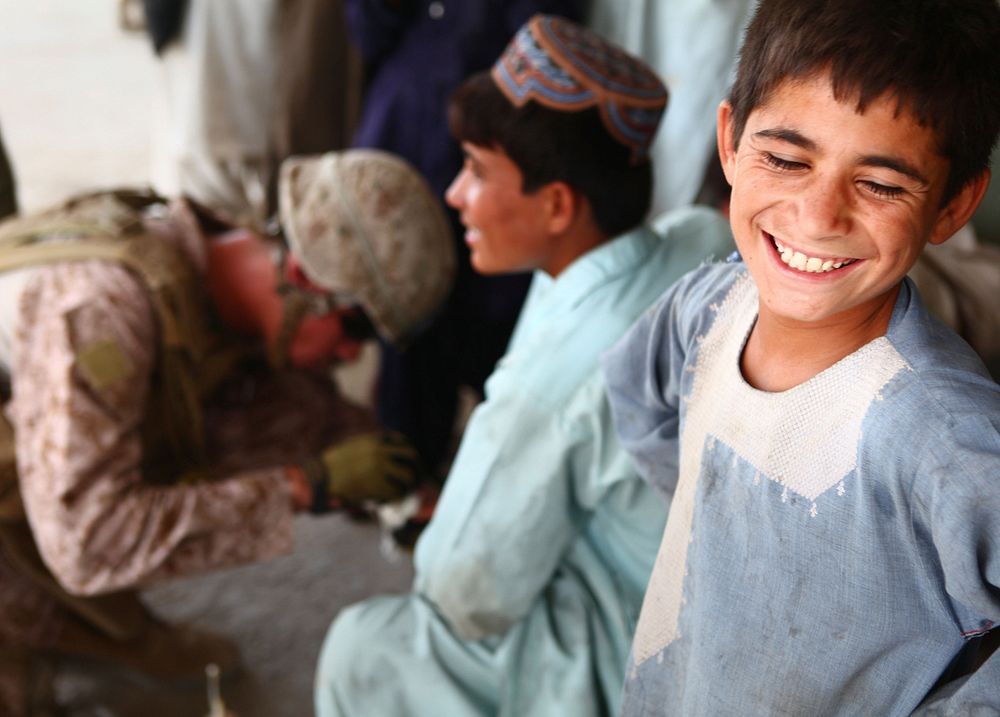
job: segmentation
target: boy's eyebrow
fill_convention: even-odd
[[[882,167],[902,174],[924,185],[930,184],[926,178],[914,167],[900,158],[881,155],[867,155],[860,158],[859,163],[865,166]],[[810,151],[814,151],[818,148],[815,143],[796,130],[786,128],[763,129],[753,134],[758,137],[781,140]]]
[[[783,128],[761,130],[753,134],[755,137],[759,137],[782,140],[807,150],[814,150],[817,148],[815,143],[807,138],[796,130]]]
[[[462,153],[465,158],[471,161],[478,162],[479,160],[477,154],[471,149],[462,146]]]
[[[904,175],[923,185],[930,184],[927,180],[918,170],[899,158],[879,155],[868,155],[860,158],[860,164],[867,166],[882,167]]]

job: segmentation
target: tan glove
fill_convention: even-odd
[[[365,501],[387,502],[401,498],[413,491],[423,475],[416,451],[405,436],[393,431],[376,431],[350,438],[325,449],[320,455],[307,463],[304,469],[313,491],[312,512],[322,513],[330,510],[335,502],[359,504]]]

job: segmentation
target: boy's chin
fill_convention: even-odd
[[[806,294],[774,291],[760,295],[760,311],[769,315],[787,326],[798,326],[803,328],[839,325],[849,330],[853,327],[865,331],[875,323],[886,323],[897,298],[900,282],[893,285],[890,289],[868,297]]]
[[[493,276],[511,273],[512,270],[502,266],[498,266],[495,262],[479,258],[473,255],[470,260],[473,269],[479,274],[486,276]]]

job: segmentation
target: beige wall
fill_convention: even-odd
[[[159,72],[146,36],[122,32],[118,23],[118,0],[0,0],[0,128],[14,167],[22,209],[39,208],[76,191],[110,185],[146,183],[149,171],[149,146],[153,97]]]

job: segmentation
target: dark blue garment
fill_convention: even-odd
[[[462,162],[460,147],[450,136],[447,124],[447,101],[452,92],[471,74],[490,68],[520,25],[538,11],[578,19],[582,16],[582,2],[576,0],[345,0],[345,10],[351,33],[366,63],[369,81],[354,146],[379,148],[398,154],[416,166],[441,200]],[[455,286],[435,324],[403,353],[384,345],[379,380],[378,417],[381,424],[407,433],[431,468],[443,459],[450,439],[459,385],[468,385],[478,391],[505,349],[528,284],[530,276],[482,277],[472,270],[456,213],[449,211],[459,255],[459,268]]]
[[[371,72],[362,117],[355,139],[356,146],[383,148],[401,155],[419,168],[436,192],[441,196],[460,166],[460,151],[448,132],[446,113],[447,98],[468,76],[490,67],[519,27],[537,11],[558,14],[578,19],[580,0],[405,0],[395,3],[384,0],[346,0],[345,9],[352,34]],[[388,10],[393,3],[408,8],[404,11]]]

